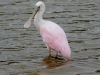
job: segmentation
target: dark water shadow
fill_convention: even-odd
[[[57,57],[50,56],[46,57],[43,59],[43,63],[48,66],[46,67],[50,69],[53,68],[51,69],[55,68],[60,67],[64,65],[66,65],[66,66],[70,64],[70,61],[68,61],[61,57]]]
[[[50,56],[46,57],[42,60],[42,65],[46,65],[46,67],[44,69],[40,69],[33,73],[32,73],[32,75],[50,75],[53,74],[54,72],[57,69],[59,70],[59,69],[62,69],[63,67],[67,67],[70,66],[70,61],[69,60],[68,61],[63,58],[59,56],[59,57],[54,57],[52,56],[50,57]],[[57,75],[56,73],[55,75]],[[53,71],[53,70],[55,70]],[[52,73],[51,72],[52,71]],[[31,74],[31,73],[30,74]]]

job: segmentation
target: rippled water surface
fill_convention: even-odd
[[[72,51],[71,61],[65,61],[61,54],[60,53],[58,59],[54,57],[56,53],[52,50],[52,55],[53,57],[48,57],[48,51],[41,38],[38,32],[33,23],[29,29],[24,29],[23,26],[24,24],[29,18],[34,11],[35,3],[39,0],[0,0],[0,75],[100,75],[100,0],[43,0],[43,1],[46,5],[46,10],[43,16],[44,18],[45,19],[53,21],[60,25],[65,31]]]

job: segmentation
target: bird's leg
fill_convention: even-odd
[[[49,56],[51,56],[51,49],[49,47],[48,51],[49,49]]]
[[[56,53],[56,58],[58,55],[58,50]]]
[[[46,43],[47,48],[49,52],[49,56],[51,56],[51,49]]]

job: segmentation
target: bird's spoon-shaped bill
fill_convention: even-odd
[[[29,28],[31,24],[32,19],[34,14],[32,14],[28,21],[24,24],[24,28]]]
[[[34,18],[37,12],[38,12],[40,8],[38,7],[35,13],[35,14],[32,14],[28,21],[24,24],[24,28],[29,28],[31,24],[32,19]]]

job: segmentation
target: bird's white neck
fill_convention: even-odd
[[[45,5],[42,5],[40,8],[40,9],[37,13],[34,18],[34,24],[39,31],[39,29],[40,27],[44,21],[42,17],[43,14],[45,10]]]

